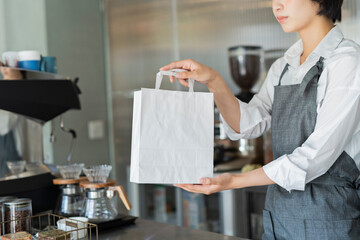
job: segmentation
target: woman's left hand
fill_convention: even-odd
[[[231,184],[233,177],[233,175],[229,173],[225,173],[212,178],[202,178],[200,181],[201,184],[175,184],[173,185],[183,189],[190,192],[206,194],[207,195],[217,192],[225,190],[231,189]]]

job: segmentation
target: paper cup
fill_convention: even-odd
[[[41,57],[40,52],[31,50],[26,50],[28,51],[22,51],[18,52],[19,57],[19,61],[40,61],[41,59]]]
[[[61,219],[57,221],[57,225],[58,229],[71,232],[70,233],[70,239],[73,240],[83,239],[83,238],[87,237],[87,225],[88,219],[84,217],[71,217],[68,219]],[[79,229],[81,230],[76,230]]]

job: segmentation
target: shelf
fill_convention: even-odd
[[[68,77],[66,77],[62,75],[46,72],[40,71],[31,70],[27,69],[19,68],[8,67],[0,66],[3,68],[11,69],[11,70],[24,72],[26,76],[26,79],[30,80],[33,79],[44,79],[48,80],[53,79],[71,79]]]
[[[19,114],[39,122],[42,123],[46,122],[54,118],[71,109],[81,109],[79,95],[81,92],[77,85],[77,81],[52,79],[50,80],[42,79],[40,80],[6,80],[0,81],[0,109]]]

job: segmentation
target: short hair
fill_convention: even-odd
[[[343,0],[313,0],[311,1],[319,3],[320,7],[320,12],[319,10],[318,15],[323,15],[327,17],[333,21],[335,23],[336,21],[340,22],[342,18],[341,10],[343,2]]]

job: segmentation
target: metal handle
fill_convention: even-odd
[[[77,136],[75,130],[67,128],[64,127],[64,124],[63,115],[61,115],[60,120],[60,128],[64,131],[71,134],[72,136],[70,147],[67,159],[68,163],[69,164],[70,164],[74,147],[75,147],[76,142],[76,138]]]
[[[130,210],[132,207],[130,202],[129,201],[124,189],[121,185],[117,186],[111,186],[110,185],[109,190],[113,191],[117,191],[119,194],[119,196],[125,206],[127,210]]]

